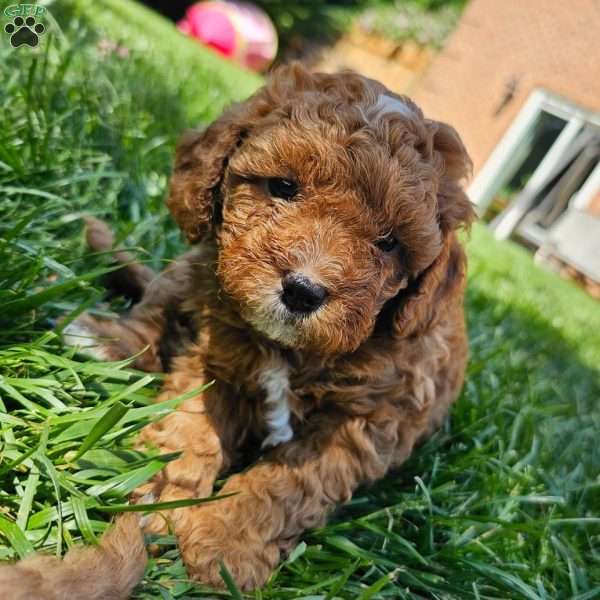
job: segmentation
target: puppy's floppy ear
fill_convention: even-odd
[[[315,81],[311,74],[298,64],[279,67],[270,75],[268,83],[246,101],[233,106],[203,131],[193,131],[186,134],[178,144],[167,204],[174,218],[190,243],[199,242],[209,231],[213,221],[214,197],[219,187],[229,158],[254,125],[295,94],[314,87]]]
[[[438,217],[441,230],[444,235],[462,226],[468,227],[474,219],[475,214],[471,204],[462,187],[472,169],[472,162],[458,133],[453,127],[444,123],[435,121],[426,121],[426,126],[430,134],[430,144],[433,161],[440,176],[437,198],[438,204]]]
[[[229,158],[244,138],[260,120],[297,94],[314,89],[319,80],[297,62],[287,66],[280,66],[271,73],[265,86],[244,102],[234,105],[226,111],[204,131],[193,131],[185,135],[178,145],[167,204],[174,218],[190,243],[198,242],[209,232],[213,219],[214,201]]]
[[[399,337],[404,337],[423,334],[447,314],[448,309],[453,306],[453,296],[462,295],[466,276],[466,256],[454,233],[450,233],[446,236],[441,252],[431,265],[405,290],[400,295],[393,320],[393,334]]]
[[[174,170],[171,180],[167,204],[173,217],[190,243],[198,242],[209,232],[213,218],[213,196],[218,190],[228,158],[244,135],[247,125],[247,108],[243,104],[232,107],[203,131],[191,131],[185,134],[177,145]]]
[[[404,337],[425,332],[446,315],[447,310],[454,305],[453,297],[463,293],[466,274],[466,256],[454,232],[461,227],[468,228],[475,216],[472,206],[462,187],[463,183],[471,171],[472,163],[460,138],[455,129],[443,123],[432,121],[426,121],[426,127],[429,134],[421,149],[424,155],[432,161],[439,176],[437,192],[438,221],[442,236],[442,250],[430,266],[417,276],[407,289],[400,293],[394,320],[393,328],[396,335]]]

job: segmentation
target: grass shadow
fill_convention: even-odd
[[[579,347],[535,308],[517,308],[471,282],[467,295],[471,352],[466,383],[446,425],[411,456],[403,467],[372,487],[361,489],[350,503],[340,510],[328,526],[306,537],[307,544],[323,546],[325,553],[343,551],[356,560],[379,565],[382,573],[394,572],[386,560],[401,566],[408,573],[395,574],[396,581],[428,596],[433,589],[452,598],[475,598],[486,589],[494,597],[538,597],[539,582],[552,582],[547,597],[565,597],[591,589],[599,574],[598,564],[589,558],[600,553],[600,525],[593,507],[600,506],[600,486],[596,483],[600,468],[600,450],[597,442],[600,429],[600,373],[578,357]],[[357,568],[356,577],[369,571]]]

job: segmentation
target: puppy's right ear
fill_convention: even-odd
[[[214,197],[218,190],[229,157],[243,138],[247,127],[246,105],[242,104],[231,108],[203,131],[191,131],[185,134],[179,142],[176,151],[174,170],[171,180],[167,205],[173,217],[190,243],[198,242],[209,232],[213,219]]]
[[[229,158],[254,125],[283,103],[289,101],[295,94],[314,87],[316,80],[299,64],[277,68],[270,76],[267,84],[247,100],[230,108],[218,119],[202,132],[189,132],[178,144],[167,204],[174,218],[190,243],[198,242],[210,231],[213,220],[214,202]]]

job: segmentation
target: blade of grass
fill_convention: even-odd
[[[23,532],[16,523],[10,521],[0,514],[0,533],[6,537],[10,545],[21,559],[33,553],[34,549],[30,542],[28,541]]]
[[[89,433],[84,439],[73,460],[77,460],[82,456],[90,449],[109,431],[124,417],[128,410],[118,399],[113,406],[94,424]]]
[[[243,600],[242,594],[235,582],[231,574],[228,570],[224,563],[221,560],[220,564],[220,568],[219,572],[227,588],[231,595],[234,600]]]
[[[194,498],[145,504],[125,504],[103,505],[94,505],[93,508],[100,511],[108,514],[126,512],[153,512],[178,509],[217,501],[236,495],[236,493],[230,493],[202,498]]]

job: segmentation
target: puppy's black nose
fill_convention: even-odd
[[[327,296],[327,292],[326,288],[313,282],[305,276],[297,273],[288,273],[282,280],[282,289],[281,300],[290,311],[294,313],[305,314],[311,313],[318,309],[323,303]]]

